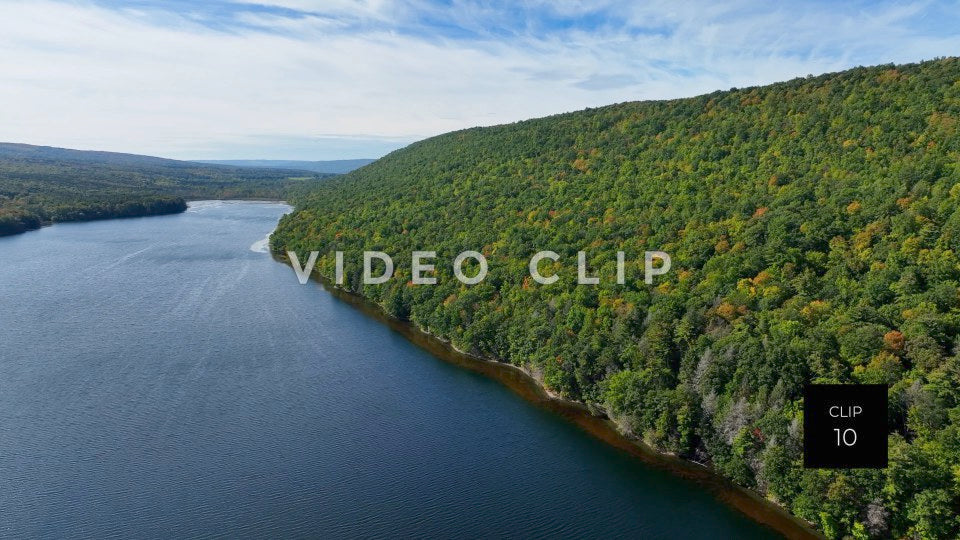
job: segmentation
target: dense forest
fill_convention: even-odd
[[[139,216],[180,212],[186,208],[185,199],[214,198],[259,198],[280,199],[313,186],[319,178],[330,176],[307,171],[207,165],[152,157],[104,152],[93,152],[5,143],[0,143],[0,236],[18,233],[37,228],[45,223]]]
[[[819,528],[828,538],[958,538],[960,529],[960,139],[960,60],[949,58],[915,64],[871,67],[670,101],[632,102],[494,127],[469,129],[424,140],[325,184],[298,202],[297,211],[283,219],[271,242],[275,252],[320,250],[317,272],[332,279],[335,249],[345,252],[347,287],[460,348],[526,368],[554,392],[604,411],[627,432],[660,449],[707,464],[739,484],[758,491]],[[889,387],[889,468],[817,470],[802,468],[802,385],[806,383],[886,383]],[[450,262],[462,250],[482,250],[489,262],[489,276],[480,284],[465,286],[453,277]],[[397,276],[383,285],[360,284],[362,250],[382,250],[394,256]],[[437,285],[409,283],[412,250],[437,250]],[[562,279],[548,286],[529,279],[527,263],[533,252],[548,249],[562,255],[557,265],[541,264],[543,273],[557,271]],[[664,250],[672,256],[673,269],[648,286],[642,279],[644,250]],[[599,286],[575,285],[578,250],[587,251],[590,269],[602,277]],[[616,251],[627,253],[627,283],[615,283]]]

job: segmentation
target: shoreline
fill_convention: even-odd
[[[181,214],[187,212],[192,203],[211,201],[226,202],[279,203],[294,207],[284,199],[256,198],[234,198],[220,199],[200,198],[198,199],[183,199],[187,207],[182,210],[173,212],[147,213],[140,215],[118,216],[101,217],[90,219],[58,221],[42,221],[38,227],[25,229],[5,234],[0,233],[0,238],[17,236],[31,232],[38,231],[44,228],[60,224],[83,223],[99,221],[130,219],[164,216]]]
[[[185,207],[176,211],[152,213],[147,213],[135,215],[120,215],[114,216],[96,217],[89,219],[66,220],[56,221],[41,221],[38,227],[27,228],[8,233],[0,233],[0,238],[7,237],[17,236],[31,232],[38,231],[54,225],[66,224],[85,223],[101,221],[117,220],[174,215],[185,213],[189,207],[189,203],[194,201],[188,201],[184,199]]]
[[[707,466],[659,451],[620,432],[613,420],[595,415],[586,404],[557,396],[544,387],[533,375],[523,368],[495,359],[475,355],[456,349],[450,342],[417,327],[414,323],[396,318],[386,313],[381,306],[360,295],[335,285],[324,277],[314,273],[310,276],[332,295],[401,334],[416,346],[426,350],[442,361],[479,373],[500,383],[533,405],[557,414],[597,439],[626,453],[650,466],[696,484],[724,504],[756,522],[773,530],[789,539],[824,539],[822,535],[801,519],[787,512],[784,508],[752,491],[736,485]],[[277,261],[289,266],[289,261],[283,256],[271,251],[271,256]]]
[[[293,206],[285,200],[279,198],[275,199],[258,197],[256,198],[213,198],[185,199],[188,205],[191,203],[212,201],[221,202],[231,202],[274,203],[281,203]]]

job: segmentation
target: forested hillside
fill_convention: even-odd
[[[607,411],[625,430],[657,448],[706,463],[738,483],[761,492],[821,529],[827,536],[947,538],[960,537],[960,289],[960,60],[951,58],[910,65],[872,67],[671,101],[626,103],[501,126],[463,130],[422,141],[321,186],[282,221],[271,242],[275,252],[320,250],[319,273],[333,277],[333,250],[345,251],[347,286],[458,347],[527,368],[553,391]],[[890,462],[886,470],[806,470],[802,468],[802,386],[805,382],[889,384]],[[362,250],[382,250],[394,256],[398,275],[384,285],[359,285]],[[465,286],[453,277],[449,261],[466,249],[483,251],[489,262],[489,276],[479,285]],[[560,281],[542,286],[529,280],[526,263],[536,250],[558,251]],[[437,250],[438,284],[416,286],[408,284],[412,250]],[[672,256],[673,269],[649,287],[642,280],[643,250],[664,250]],[[587,250],[590,267],[602,277],[599,286],[576,285],[576,251]],[[616,251],[627,252],[627,284],[615,284]]]
[[[40,227],[42,223],[150,215],[179,212],[186,208],[184,199],[211,198],[283,198],[296,191],[311,186],[320,178],[329,176],[303,171],[207,165],[138,155],[82,151],[17,144],[0,143],[0,236],[17,233]]]

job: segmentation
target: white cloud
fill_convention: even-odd
[[[918,60],[958,51],[960,37],[936,36],[903,22],[925,8],[921,5],[895,6],[868,14],[762,9],[753,4],[695,5],[625,3],[606,10],[622,16],[620,22],[595,30],[525,31],[522,23],[509,39],[481,33],[500,15],[459,4],[445,14],[452,23],[477,34],[471,39],[433,35],[415,17],[422,6],[372,1],[358,3],[281,0],[257,2],[310,12],[302,17],[247,11],[218,26],[209,24],[196,14],[112,9],[91,4],[47,0],[0,2],[0,140],[189,157],[311,158],[356,157],[427,136],[464,127],[493,124],[628,100],[687,96],[722,88],[770,82],[867,63]],[[355,155],[328,155],[323,149],[332,136],[356,141]],[[572,1],[546,7],[558,15],[587,15],[597,10]],[[224,155],[241,148],[249,155]]]

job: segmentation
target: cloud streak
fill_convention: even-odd
[[[756,2],[711,3],[638,2],[518,2],[497,7],[459,0],[441,6],[426,2],[263,0],[259,2],[95,2],[14,0],[0,4],[0,140],[145,153],[190,159],[225,158],[329,159],[377,156],[416,139],[464,127],[495,124],[622,101],[687,96],[729,87],[760,84],[865,64],[915,61],[960,52],[957,4],[911,3],[783,6]]]

